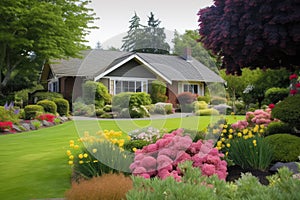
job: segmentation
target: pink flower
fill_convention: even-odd
[[[298,84],[295,84],[296,88],[300,88],[300,83],[296,83]]]
[[[157,166],[156,159],[150,156],[148,156],[144,157],[141,161],[142,165],[145,169],[150,170],[156,169],[156,164]]]
[[[145,168],[143,167],[138,167],[134,169],[133,173],[134,175],[138,175],[143,174],[147,172]]]
[[[159,155],[157,158],[157,168],[160,169],[165,167],[173,163],[173,159],[172,161],[168,156],[163,155]]]
[[[156,149],[158,149],[156,144],[149,144],[147,147],[146,145],[147,149],[146,147],[147,151],[148,152],[154,152],[158,150]]]
[[[168,170],[164,169],[160,170],[158,172],[158,177],[159,177],[163,180],[170,176],[170,172]]]
[[[203,174],[209,176],[213,175],[216,171],[215,166],[211,164],[204,164],[201,168]]]
[[[289,79],[292,80],[293,79],[297,79],[298,78],[297,74],[294,74],[290,75]]]

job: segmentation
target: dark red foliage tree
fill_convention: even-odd
[[[263,1],[259,0],[214,0],[214,5],[200,10],[198,14],[199,16],[199,33],[201,37],[200,41],[203,42],[204,46],[223,58],[223,63],[222,67],[227,69],[227,73],[235,74],[236,73],[241,74],[241,67],[247,67],[254,68],[258,67],[263,68],[271,68],[284,67],[288,68],[300,65],[300,0],[267,0]]]

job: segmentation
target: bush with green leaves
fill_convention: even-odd
[[[270,135],[282,133],[292,133],[292,128],[286,123],[280,121],[276,122],[278,121],[274,121],[272,122],[268,125],[268,126],[266,130],[266,135]]]
[[[159,114],[164,114],[162,115],[169,114],[173,113],[173,104],[169,103],[164,103],[160,102],[155,104],[154,105],[154,111],[152,112]]]
[[[231,140],[228,147],[228,158],[231,160],[237,165],[243,168],[244,169],[258,169],[263,171],[267,169],[270,165],[273,159],[274,153],[274,151],[273,146],[268,143],[263,137],[259,136],[253,136],[255,137],[245,139],[245,138],[241,137],[237,137]]]
[[[226,104],[227,103],[227,99],[222,97],[214,96],[216,97],[212,97],[211,100],[211,104],[213,105]]]
[[[99,108],[95,110],[95,113],[97,117],[99,117],[105,113],[106,112],[102,109],[104,108]]]
[[[88,117],[95,116],[96,112],[95,114],[95,106],[93,104],[87,105],[85,104],[80,101],[77,101],[73,103],[73,115],[78,116],[86,116]]]
[[[219,111],[213,108],[207,108],[209,109],[204,109],[196,111],[195,114],[197,116],[208,116],[215,115],[219,115]]]
[[[262,199],[266,200],[283,199],[292,199],[294,200],[299,199],[300,193],[300,179],[293,178],[292,173],[286,168],[279,169],[277,174],[273,175],[268,178],[271,184],[266,186],[261,184],[258,179],[250,174],[251,173],[242,174],[241,178],[234,182],[227,182],[218,179],[216,175],[208,177],[201,176],[201,172],[199,169],[192,167],[191,162],[187,162],[180,164],[180,168],[184,175],[180,183],[170,177],[164,180],[158,179],[159,178],[147,179],[136,176],[132,176],[134,187],[127,193],[126,198],[128,200],[132,200],[141,199],[145,200],[160,199],[169,199],[184,200],[189,199],[193,200],[204,199],[215,200],[224,199]]]
[[[208,105],[210,102],[210,97],[206,95],[204,96],[199,96],[197,97],[197,101],[205,101]]]
[[[208,109],[208,104],[204,101],[197,101],[193,102],[193,104],[195,113],[196,112],[199,110]]]
[[[275,105],[275,108],[272,109],[272,117],[275,118],[279,119],[279,120],[288,124],[292,127],[294,127],[298,129],[300,129],[300,104],[300,94],[292,96],[290,96]]]
[[[111,96],[109,93],[107,88],[104,84],[100,82],[91,81],[87,81],[82,85],[83,93],[83,99],[85,104],[96,104],[94,105],[98,108],[102,108],[105,104],[107,104],[111,102]]]
[[[300,137],[288,134],[273,134],[275,135],[270,135],[265,138],[266,142],[274,148],[274,161],[289,162],[296,161],[298,160],[298,156],[300,156]]]
[[[57,106],[57,113],[61,116],[68,116],[70,111],[70,107],[69,102],[65,99],[59,98],[55,98],[57,99],[53,99],[54,102]]]
[[[275,104],[278,102],[284,100],[287,96],[288,98],[289,93],[289,89],[287,88],[282,88],[274,87],[272,88],[268,88],[270,89],[266,90],[265,95],[265,100],[267,101],[267,105],[268,104],[272,103]]]
[[[136,148],[137,149],[142,149],[143,147],[148,145],[152,143],[149,141],[144,140],[140,139],[136,139],[138,140],[129,140],[124,143],[124,149],[130,152],[134,152]]]
[[[103,108],[104,111],[107,112],[112,112],[112,105],[105,105]]]
[[[151,93],[150,96],[151,94],[152,103],[165,102],[166,102],[167,98],[166,93],[166,84],[163,82],[158,80],[153,80],[155,81],[152,81],[151,85],[152,85],[151,89]]]
[[[24,109],[25,115],[25,119],[27,120],[34,119],[38,114],[42,114],[44,112],[44,108],[42,106],[38,105],[27,105],[27,107],[26,105]]]
[[[49,100],[53,100],[57,98],[63,98],[63,95],[59,93],[53,92],[36,92],[33,96],[34,99],[36,99],[36,101],[39,101],[47,99]]]
[[[179,94],[178,93],[177,98],[178,102],[180,105],[191,104],[197,99],[196,95],[190,92],[184,92]]]
[[[54,101],[49,100],[45,99],[45,100],[38,101],[37,104],[38,105],[42,106],[43,107],[45,112],[55,114],[57,113],[57,106]]]
[[[3,107],[5,106],[0,106],[0,122],[5,122],[9,121],[13,123],[14,124],[18,124],[19,122],[20,113],[20,109],[18,108],[13,107],[15,106],[9,106]]]

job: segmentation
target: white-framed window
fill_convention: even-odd
[[[59,92],[59,80],[56,78],[52,79],[48,82],[48,91],[53,92]]]
[[[203,96],[204,94],[204,87],[203,83],[182,83],[178,85],[180,86],[179,87],[178,89],[179,93],[186,92],[191,92],[191,93]]]
[[[148,92],[148,80],[140,79],[129,78],[123,79],[123,78],[121,79],[112,79],[111,82],[111,86],[113,85],[111,92],[113,92],[113,95],[118,94],[122,92]]]

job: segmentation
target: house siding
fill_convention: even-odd
[[[134,60],[132,60],[126,63],[122,66],[110,73],[106,76],[115,77],[131,77],[146,78],[155,79],[156,77],[156,75],[152,73],[152,72],[145,68],[145,66],[141,65],[136,61]]]
[[[71,102],[77,98],[82,95],[82,83],[84,82],[84,78],[80,77],[63,77],[59,79],[60,91],[60,92],[64,97],[66,99],[70,102]],[[73,91],[73,88],[77,88],[75,89]]]
[[[177,106],[177,102],[178,86],[178,81],[173,81],[172,84],[167,84],[167,94],[166,94],[168,97],[168,101],[173,104],[174,108],[175,107]]]

